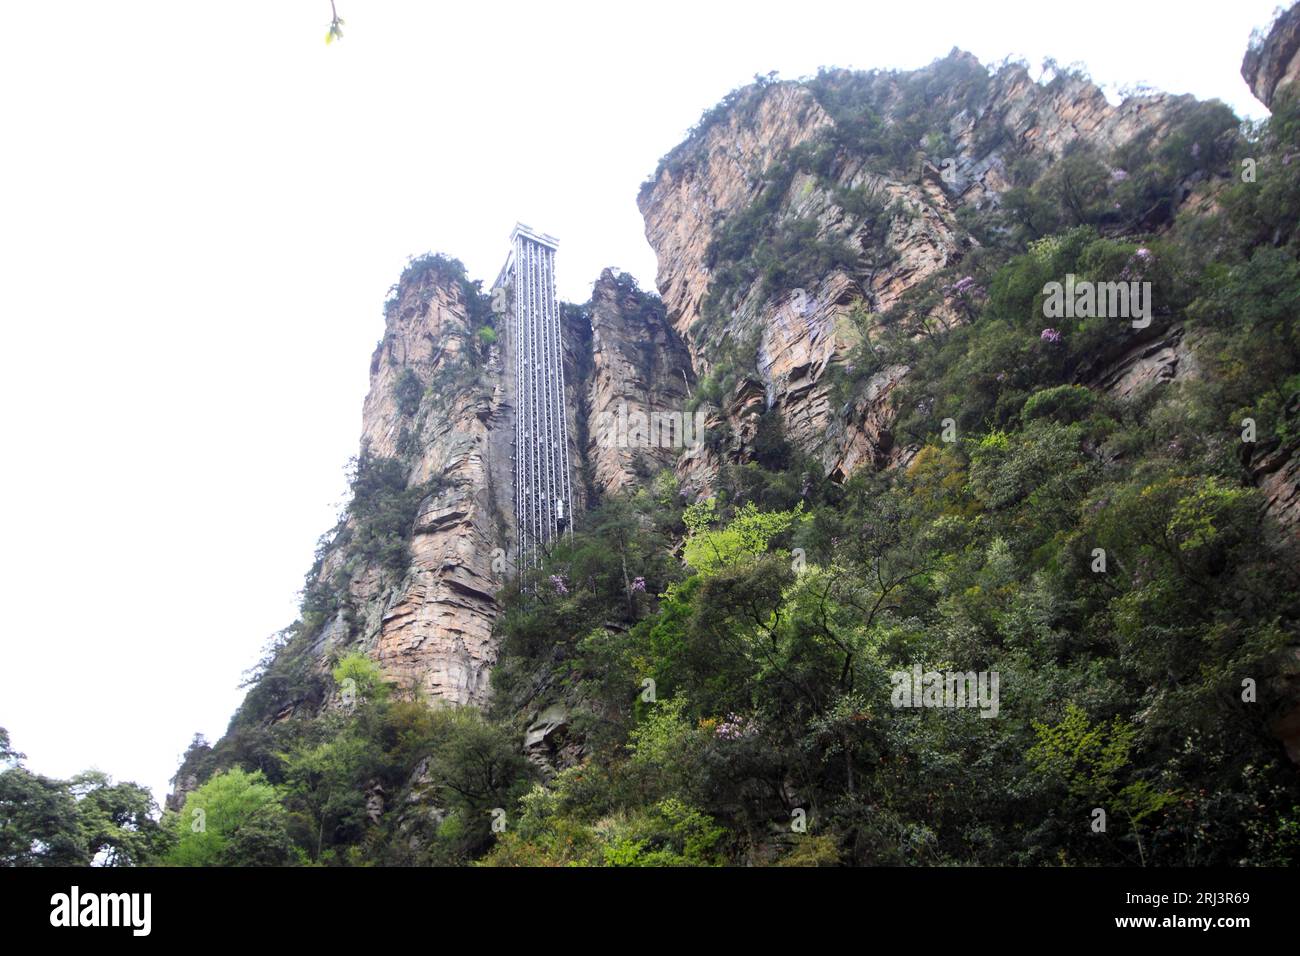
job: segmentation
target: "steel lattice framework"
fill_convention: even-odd
[[[518,223],[511,235],[511,251],[493,288],[504,286],[510,292],[507,311],[513,327],[507,334],[512,339],[515,371],[515,421],[513,459],[515,513],[517,529],[517,566],[521,571],[537,566],[547,544],[563,533],[572,534],[572,502],[560,311],[555,288],[554,269],[557,241]]]

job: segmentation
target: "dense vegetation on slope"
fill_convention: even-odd
[[[992,242],[888,315],[870,318],[865,359],[912,364],[899,425],[901,439],[923,445],[905,472],[859,475],[842,487],[820,479],[816,467],[770,439],[760,460],[730,470],[717,501],[682,508],[668,475],[630,500],[605,503],[571,547],[558,549],[532,589],[518,594],[505,617],[494,714],[517,728],[539,701],[566,700],[587,758],[533,789],[487,862],[629,864],[740,862],[1183,864],[1295,862],[1300,856],[1300,786],[1274,734],[1283,648],[1294,643],[1300,585],[1294,537],[1273,525],[1254,486],[1253,460],[1281,444],[1294,447],[1300,404],[1299,172],[1288,161],[1297,148],[1294,105],[1280,105],[1271,125],[1239,139],[1216,106],[1193,109],[1159,151],[1130,150],[1125,178],[1082,150],[1035,177],[977,227]],[[1107,320],[1043,320],[1043,284],[1067,273],[1101,281],[1139,277],[1156,286],[1153,336],[1179,324],[1196,342],[1202,373],[1123,404],[1081,385],[1107,360]],[[971,710],[896,709],[889,675],[914,667],[999,672],[1002,709],[995,720]],[[1182,189],[1216,181],[1216,209],[1186,211],[1159,236],[1133,232],[1135,225],[1164,225]],[[926,334],[925,317],[961,282],[971,320],[941,334]],[[1235,181],[1242,158],[1257,161],[1257,181]],[[770,229],[771,219],[755,213],[738,222]],[[1096,808],[1107,810],[1107,831],[1093,832]],[[1243,441],[1243,419],[1256,423],[1255,442]],[[745,250],[733,229],[723,242]]]

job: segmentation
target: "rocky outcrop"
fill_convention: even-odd
[[[1269,511],[1280,524],[1300,536],[1300,448],[1293,444],[1289,447],[1279,447],[1259,457],[1255,465],[1254,472],[1258,486],[1264,495]]]
[[[394,825],[394,857],[396,861],[409,864],[424,862],[422,855],[435,840],[437,832],[449,815],[440,796],[438,787],[430,768],[432,758],[426,757],[416,765],[402,790],[398,800],[391,803],[387,810],[396,817]]]
[[[183,769],[171,780],[172,790],[165,796],[163,810],[179,813],[183,808],[189,793],[199,788],[200,782],[198,775],[191,772],[187,772]]]
[[[642,188],[638,203],[645,220],[646,234],[658,260],[657,288],[666,305],[669,319],[690,347],[698,372],[708,372],[710,359],[692,339],[692,327],[700,316],[710,276],[704,264],[718,224],[753,200],[760,185],[762,173],[791,149],[811,139],[820,129],[833,123],[809,90],[795,83],[778,83],[770,87],[748,87],[724,116],[668,155],[656,179]]]
[[[843,481],[861,468],[880,469],[891,466],[908,464],[916,450],[895,444],[891,429],[894,413],[891,394],[910,369],[904,365],[890,365],[872,375],[855,401],[833,419],[827,437],[827,447],[834,450],[835,456],[827,468],[827,473],[833,480]]]
[[[1285,650],[1283,660],[1274,682],[1278,694],[1281,699],[1288,702],[1285,709],[1272,725],[1273,732],[1281,742],[1290,760],[1300,766],[1300,646],[1293,645]]]
[[[588,306],[562,304],[565,391],[570,445],[573,503],[575,513],[580,514],[589,508],[597,492],[592,480],[590,464],[584,456],[590,428],[589,385],[592,376],[593,360],[593,336],[590,310]]]
[[[1200,368],[1190,343],[1186,341],[1183,326],[1174,326],[1150,336],[1138,336],[1136,341],[1124,347],[1118,356],[1108,360],[1100,370],[1083,376],[1090,387],[1098,388],[1119,399],[1126,400],[1138,396],[1154,385],[1197,377]]]
[[[1280,91],[1300,77],[1300,5],[1296,5],[1279,14],[1269,27],[1258,31],[1252,35],[1250,44],[1242,63],[1241,74],[1258,100],[1271,109]]]
[[[570,733],[570,714],[563,703],[553,703],[531,716],[525,732],[522,748],[524,754],[546,777],[557,771],[581,762],[583,751],[581,738]]]
[[[1096,87],[1072,75],[1041,85],[1015,65],[991,75],[969,54],[955,53],[913,75],[830,73],[813,82],[761,82],[733,95],[669,156],[639,196],[648,238],[658,257],[660,298],[640,291],[631,278],[606,269],[585,306],[564,306],[566,400],[578,512],[606,495],[630,491],[672,467],[687,497],[712,491],[722,466],[747,461],[764,414],[777,414],[787,440],[836,479],[909,460],[891,432],[894,396],[909,368],[873,357],[874,320],[910,290],[969,255],[974,244],[957,219],[963,208],[987,209],[1009,187],[1012,156],[1052,160],[1080,136],[1104,151],[1145,133],[1158,135],[1177,99],[1152,95],[1112,107]],[[404,569],[359,554],[349,543],[359,530],[351,517],[323,556],[315,581],[340,590],[339,611],[312,635],[321,668],[339,651],[362,648],[399,686],[456,704],[485,704],[495,652],[496,593],[511,572],[514,369],[509,328],[484,335],[488,308],[456,262],[430,256],[411,263],[387,308],[385,335],[373,355],[362,419],[363,453],[399,463],[408,488],[421,494],[409,531]],[[810,241],[852,251],[796,288],[770,288],[759,276],[738,290],[723,314],[705,317],[705,299],[714,280],[709,252],[718,234],[759,196],[774,198],[770,219],[816,224]],[[947,124],[944,156],[930,154],[918,143],[901,170],[835,138],[847,99],[866,97],[883,117],[906,113],[916,82],[927,83]],[[1179,339],[1120,356],[1104,377],[1105,387],[1125,396],[1187,369],[1191,361]],[[773,172],[794,149],[822,149],[835,142],[832,159],[775,181]],[[942,326],[963,320],[959,311],[941,301],[934,316]]]
[[[658,285],[671,323],[687,345],[695,371],[703,378],[731,345],[753,359],[717,412],[715,421],[739,437],[747,429],[742,416],[775,408],[793,445],[819,460],[828,473],[844,477],[865,463],[885,464],[907,458],[889,432],[891,394],[907,369],[895,366],[874,373],[851,402],[836,401],[835,379],[854,374],[850,353],[870,327],[869,317],[886,312],[905,293],[942,269],[958,264],[973,246],[957,222],[962,207],[981,209],[997,204],[1010,183],[1009,165],[1015,157],[1050,163],[1081,137],[1104,153],[1141,135],[1162,136],[1183,98],[1161,95],[1134,97],[1115,107],[1086,79],[1066,74],[1048,84],[1036,83],[1022,66],[1006,66],[991,77],[972,55],[956,51],[927,69],[902,76],[832,72],[813,82],[758,83],[735,94],[666,159],[638,196],[648,239],[659,259]],[[705,302],[713,277],[709,248],[724,227],[773,186],[770,170],[793,149],[832,142],[838,122],[823,104],[854,84],[872,83],[868,95],[881,116],[908,113],[907,91],[929,82],[951,122],[946,132],[949,155],[927,155],[918,141],[911,173],[889,173],[859,150],[838,149],[823,176],[800,171],[792,176],[770,215],[771,223],[796,220],[816,223],[815,242],[846,243],[859,255],[853,267],[838,266],[795,289],[768,293],[760,280],[741,292],[729,313],[705,322]],[[695,488],[711,486],[710,469],[729,454],[723,449],[712,465],[701,455],[682,470]],[[962,320],[960,315],[940,307],[934,316],[942,325]],[[765,396],[761,407],[754,407],[751,378]]]
[[[1183,99],[1156,95],[1111,105],[1094,85],[1072,74],[1039,84],[1017,65],[990,74],[970,54],[957,52],[911,75],[833,72],[807,82],[759,82],[733,95],[670,154],[639,196],[648,238],[657,255],[660,298],[640,291],[631,278],[606,269],[585,306],[564,306],[566,399],[578,512],[605,496],[630,491],[671,467],[687,497],[713,491],[723,465],[747,462],[764,415],[778,415],[785,438],[837,480],[911,459],[892,433],[895,396],[910,369],[881,359],[873,343],[882,316],[919,285],[962,262],[977,246],[959,219],[964,209],[984,210],[1001,202],[1015,160],[1051,162],[1081,137],[1103,152],[1147,134],[1158,139]],[[316,581],[344,588],[339,612],[313,636],[322,667],[335,651],[359,646],[399,685],[454,704],[485,704],[496,650],[492,633],[512,545],[513,358],[508,328],[484,336],[487,308],[457,265],[431,256],[408,269],[387,309],[385,334],[374,354],[362,422],[362,449],[370,456],[400,462],[408,488],[423,490],[410,530],[405,571],[360,557],[347,545],[354,519],[324,555]],[[710,252],[717,237],[762,196],[770,226],[792,221],[814,224],[808,243],[849,250],[793,288],[755,275],[740,284],[725,308],[706,315],[705,301],[716,278]],[[1099,358],[1088,383],[1124,398],[1196,369],[1180,330],[1153,331],[1153,338],[1127,342],[1122,353]],[[889,128],[909,116],[918,82],[927,91],[924,108],[944,118],[939,153],[923,137],[886,161],[854,139],[852,103],[870,103]],[[1287,513],[1292,465],[1281,462],[1260,472]],[[932,313],[940,328],[965,320],[961,309],[941,295]],[[776,173],[793,150],[822,151],[819,162]]]
[[[1256,446],[1246,445],[1246,462],[1256,485],[1263,494],[1269,511],[1283,529],[1300,538],[1300,440],[1293,437],[1285,442],[1275,438]],[[1287,432],[1293,436],[1300,430],[1300,396],[1294,396],[1283,410],[1287,424]]]

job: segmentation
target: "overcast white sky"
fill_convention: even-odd
[[[344,492],[343,465],[356,450],[370,352],[382,333],[381,302],[409,255],[435,249],[462,258],[475,278],[494,278],[516,219],[559,237],[561,293],[583,301],[602,266],[620,266],[652,286],[655,267],[634,202],[638,186],[705,108],[757,73],[812,74],[819,65],[916,68],[960,45],[987,62],[1009,55],[1084,62],[1097,80],[1222,98],[1243,113],[1262,114],[1237,72],[1251,28],[1269,20],[1274,0],[1245,0],[1211,7],[1101,0],[1071,3],[680,2],[414,3],[338,0],[346,39],[327,48],[328,1],[112,2],[5,3],[0,36],[0,394],[4,457],[0,473],[0,720],[36,771],[65,776],[90,766],[152,786],[159,798],[193,732],[219,737],[241,695],[236,686],[269,635],[290,622],[317,536],[331,525]]]

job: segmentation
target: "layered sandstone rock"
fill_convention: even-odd
[[[1007,186],[1006,154],[1010,141],[1048,161],[1081,135],[1105,150],[1162,125],[1173,100],[1156,95],[1112,107],[1095,87],[1074,77],[1041,86],[1016,66],[994,75],[976,107],[952,110],[951,153],[939,166],[921,157],[915,175],[892,179],[849,150],[840,155],[830,179],[797,173],[781,198],[777,216],[816,221],[819,239],[849,242],[859,253],[855,266],[831,271],[793,292],[766,295],[757,284],[745,291],[720,324],[707,330],[698,325],[710,283],[709,248],[720,228],[761,193],[768,170],[797,146],[813,143],[836,124],[806,83],[759,83],[732,97],[693,137],[673,152],[639,197],[648,237],[658,256],[661,302],[609,269],[601,275],[588,305],[564,309],[566,397],[578,511],[605,495],[633,490],[664,469],[674,467],[687,495],[711,492],[722,464],[745,462],[762,413],[776,410],[789,440],[837,478],[909,459],[891,435],[892,395],[909,370],[900,364],[878,367],[845,402],[836,388],[870,331],[862,316],[884,312],[917,283],[959,261],[970,249],[956,218],[961,206],[995,204]],[[316,635],[315,650],[323,667],[334,652],[361,647],[400,685],[452,703],[484,704],[496,651],[492,632],[512,544],[513,369],[508,328],[489,349],[476,334],[471,288],[453,270],[413,270],[400,284],[371,364],[371,386],[363,408],[362,448],[372,456],[401,460],[409,485],[433,488],[419,505],[409,541],[409,568],[401,577],[358,561],[344,544],[325,554],[320,581],[347,580],[345,608]],[[689,408],[699,380],[714,368],[729,341],[753,343],[753,368],[737,376],[720,402],[700,409],[712,438],[707,448]],[[1186,355],[1165,350],[1144,356],[1109,386],[1123,394],[1164,377]],[[677,423],[672,434],[623,434],[639,415]],[[844,210],[840,197],[847,191],[870,195],[883,211],[873,216]],[[970,55],[954,52],[946,64],[982,71]],[[887,113],[900,90],[889,86],[880,109]],[[425,393],[412,408],[411,389]]]
[[[1282,528],[1300,538],[1300,440],[1293,438],[1284,442],[1273,440],[1258,446],[1247,446],[1247,462],[1256,484],[1264,495],[1269,510]],[[1294,397],[1283,411],[1289,423],[1288,432],[1295,436],[1300,420],[1300,398]]]
[[[718,223],[754,200],[763,172],[791,149],[811,139],[819,129],[833,122],[809,90],[791,82],[767,87],[749,87],[721,120],[670,153],[656,180],[643,187],[639,200],[647,237],[658,261],[657,285],[672,324],[688,344],[698,372],[708,372],[709,359],[691,339],[692,327],[700,315],[710,276],[704,264]]]
[[[471,327],[465,286],[452,276],[430,271],[402,283],[388,315],[386,332],[371,361],[371,386],[363,408],[362,449],[370,455],[402,461],[410,487],[431,483],[434,490],[420,502],[409,542],[410,567],[399,581],[377,566],[356,567],[344,534],[322,564],[321,580],[333,580],[341,569],[351,577],[347,588],[354,624],[342,613],[324,629],[317,647],[322,660],[345,646],[364,648],[400,686],[457,704],[482,704],[487,700],[489,671],[496,657],[492,631],[497,612],[496,592],[505,577],[504,550],[511,538],[509,442],[499,440],[512,431],[511,387],[501,347],[486,348]],[[413,375],[425,393],[412,413],[398,402],[399,383]]]
[[[591,361],[585,385],[586,442],[585,453],[595,491],[601,495],[632,490],[674,463],[681,449],[703,437],[696,434],[693,417],[687,410],[694,378],[689,355],[679,337],[668,323],[660,300],[640,291],[630,276],[619,276],[607,268],[595,284],[589,309]],[[639,422],[655,426],[638,431]]]

